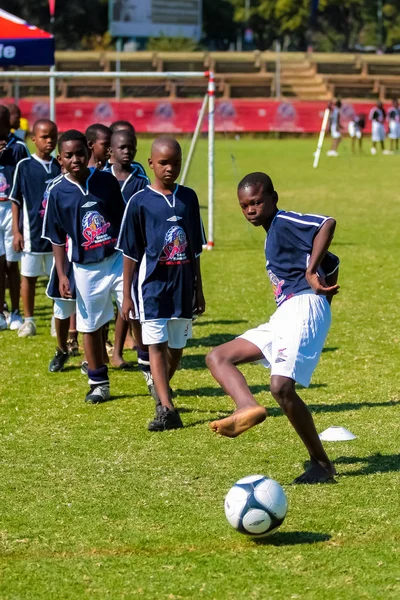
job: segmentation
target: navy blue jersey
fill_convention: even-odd
[[[147,176],[146,171],[141,163],[134,161],[131,163],[131,167],[135,170],[136,174],[140,174],[145,176],[146,178]],[[112,165],[108,160],[105,165],[103,170],[107,170],[107,171],[111,169]]]
[[[14,134],[10,134],[7,140],[7,144],[3,151],[0,152],[0,200],[4,200],[9,198],[12,187],[14,172],[19,161],[30,156],[25,143],[18,138]]]
[[[323,224],[327,221],[329,217],[311,214],[304,214],[293,212],[288,212],[281,210],[276,215],[268,232],[265,245],[265,251],[267,262],[266,267],[272,286],[276,302],[278,306],[294,295],[302,291],[311,289],[305,277],[305,273],[308,266],[313,244],[314,238]],[[333,273],[339,265],[339,260],[333,253],[327,253],[319,269],[320,276],[327,276]]]
[[[53,179],[59,175],[61,170],[60,166],[54,158],[49,162],[45,162],[34,154],[30,157],[22,160],[17,165],[14,175],[13,186],[10,195],[10,199],[20,206],[22,214],[24,245],[25,252],[38,253],[51,252],[52,248],[50,242],[42,238],[43,219],[47,202],[47,195],[46,190]]]
[[[134,194],[143,189],[150,183],[148,177],[140,171],[137,167],[133,167],[131,172],[127,179],[123,180],[119,180],[117,179],[120,186],[122,195],[126,203]],[[116,177],[118,176],[114,173],[113,165],[111,165],[103,170],[109,172]],[[137,165],[140,163],[136,163]]]
[[[96,263],[110,256],[115,252],[115,248],[125,207],[117,180],[109,173],[90,168],[88,178],[83,186],[70,180],[67,175],[58,178],[49,188],[48,200],[43,225],[43,236],[55,245],[65,246],[67,235],[69,239],[68,246],[68,257],[71,262],[82,264]]]
[[[136,287],[141,321],[165,318],[193,318],[193,300],[195,288],[195,261],[202,251],[202,247],[205,242],[197,195],[192,189],[177,185],[174,192],[165,196],[148,186],[131,198],[126,208],[117,247],[129,258],[139,263],[138,281]]]

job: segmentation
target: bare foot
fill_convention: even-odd
[[[295,484],[310,484],[325,483],[334,482],[334,477],[336,474],[336,470],[332,463],[327,467],[323,466],[317,462],[313,461],[311,465],[303,474],[296,478],[293,482]]]
[[[267,411],[265,407],[261,406],[254,406],[236,410],[233,414],[226,418],[211,422],[209,425],[210,429],[216,433],[224,436],[233,438],[238,436],[250,428],[264,421],[267,415]]]

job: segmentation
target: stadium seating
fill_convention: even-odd
[[[277,72],[280,72],[280,96],[309,100],[326,100],[332,97],[355,99],[380,99],[384,101],[400,95],[400,55],[312,53],[239,52],[56,52],[56,70],[82,72],[82,78],[57,80],[57,95],[61,98],[172,98],[198,98],[204,95],[206,88],[206,79],[180,79],[179,75],[172,77],[131,79],[124,77],[124,72],[131,71],[142,73],[204,71],[211,70],[215,72],[217,96],[225,98],[261,98],[274,97],[277,93]],[[34,98],[47,95],[48,83],[46,78],[33,77],[19,82],[21,96]],[[121,69],[121,76],[118,84],[115,78],[85,78],[84,73],[88,71],[109,72]],[[0,81],[0,97],[11,97],[13,93],[13,78]]]

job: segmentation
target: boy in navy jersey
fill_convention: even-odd
[[[133,125],[127,121],[121,120],[113,122],[110,126],[110,130],[114,133],[121,131],[127,131],[131,133],[136,138],[136,134],[135,129]],[[145,170],[142,164],[132,160],[132,167],[135,168],[137,174],[140,173],[146,176]],[[110,159],[106,166],[108,167],[113,164],[113,159],[111,156]]]
[[[146,187],[149,182],[148,178],[142,172],[138,167],[138,163],[132,164],[136,154],[137,146],[136,135],[127,129],[121,129],[111,135],[110,156],[112,163],[105,170],[111,172],[117,179],[120,186],[123,197],[126,202],[138,191]],[[115,338],[111,360],[111,364],[115,367],[125,370],[132,368],[132,363],[125,362],[123,358],[123,349],[129,326],[128,322],[123,320],[119,314],[117,316],[115,330]]]
[[[109,157],[110,142],[112,133],[111,129],[102,124],[97,123],[91,125],[86,129],[85,136],[88,142],[90,153],[89,167],[94,167],[102,170],[106,165]]]
[[[28,157],[29,153],[24,143],[14,135],[10,133],[10,113],[6,106],[0,106],[0,330],[6,329],[7,325],[3,312],[5,289],[5,274],[7,270],[10,291],[11,303],[11,312],[8,323],[10,329],[17,330],[22,325],[23,321],[19,311],[20,289],[20,276],[18,262],[21,254],[15,252],[13,245],[12,222],[12,210],[9,196],[12,188],[13,178],[17,163],[24,158]]]
[[[87,361],[90,389],[85,399],[88,403],[98,403],[110,398],[110,389],[107,367],[104,363],[102,333],[102,326],[113,318],[113,296],[120,307],[122,299],[122,258],[115,248],[125,206],[118,183],[111,174],[88,167],[89,153],[86,139],[83,134],[75,130],[69,130],[59,137],[59,159],[66,174],[51,185],[43,226],[43,236],[51,241],[59,280],[60,295],[64,298],[70,298],[72,294],[66,271],[65,256],[66,237],[68,236],[68,256],[73,265],[77,299],[77,330],[83,332],[84,349]]]
[[[236,411],[230,416],[210,424],[211,430],[228,437],[235,437],[266,418],[267,410],[257,403],[237,365],[261,360],[271,371],[270,391],[286,415],[306,447],[311,459],[311,467],[296,479],[295,483],[316,483],[331,480],[335,473],[334,467],[328,458],[319,439],[311,414],[295,390],[295,382],[308,387],[313,372],[318,362],[331,321],[330,300],[338,291],[337,279],[339,260],[335,255],[327,252],[334,233],[336,223],[332,218],[315,215],[306,215],[277,209],[278,196],[269,177],[263,173],[251,173],[242,179],[238,187],[239,202],[245,218],[255,226],[262,226],[267,232],[265,251],[267,262],[267,269],[278,308],[268,322],[255,329],[249,330],[239,337],[214,349],[207,355],[206,362],[213,376],[236,404]]]
[[[191,338],[193,310],[201,314],[205,308],[200,269],[200,256],[204,239],[197,196],[192,189],[175,184],[181,169],[181,148],[176,140],[161,136],[153,142],[149,164],[154,173],[155,183],[132,196],[126,208],[118,244],[124,255],[124,295],[122,315],[127,321],[132,314],[139,315],[142,329],[141,334],[143,344],[149,347],[151,370],[159,403],[156,407],[156,417],[149,425],[149,431],[160,431],[182,427],[182,421],[172,402],[169,382],[178,367],[187,339]],[[132,294],[132,282],[136,284],[136,291]],[[140,340],[140,333],[135,331],[136,340]]]
[[[14,250],[22,253],[21,262],[21,273],[22,277],[21,290],[25,321],[18,331],[18,337],[27,337],[36,335],[36,326],[34,320],[34,312],[35,294],[37,278],[41,275],[50,275],[53,258],[51,245],[48,241],[41,238],[43,220],[47,199],[45,192],[50,182],[60,174],[60,167],[58,163],[51,155],[57,143],[57,127],[55,123],[45,118],[34,122],[32,140],[36,147],[36,151],[31,157],[23,159],[19,162],[15,171],[12,189],[10,195],[12,203]],[[20,228],[22,216],[22,233]]]

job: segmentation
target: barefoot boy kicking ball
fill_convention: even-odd
[[[234,340],[215,348],[207,355],[206,362],[213,376],[238,407],[231,416],[211,423],[210,428],[217,433],[229,437],[236,437],[251,427],[264,421],[268,411],[257,403],[237,365],[262,360],[265,365],[271,369],[271,392],[305,445],[311,460],[311,467],[296,479],[295,483],[316,483],[331,480],[335,473],[334,467],[326,454],[320,441],[310,412],[295,390],[295,382],[308,387],[313,372],[318,362],[331,322],[330,300],[338,291],[337,279],[339,259],[327,251],[332,240],[336,224],[333,218],[310,214],[306,215],[277,209],[278,195],[268,174],[255,172],[245,176],[238,185],[238,196],[241,209],[246,219],[255,226],[262,226],[267,233],[265,248],[267,262],[266,266],[278,308],[268,322],[246,332]]]

